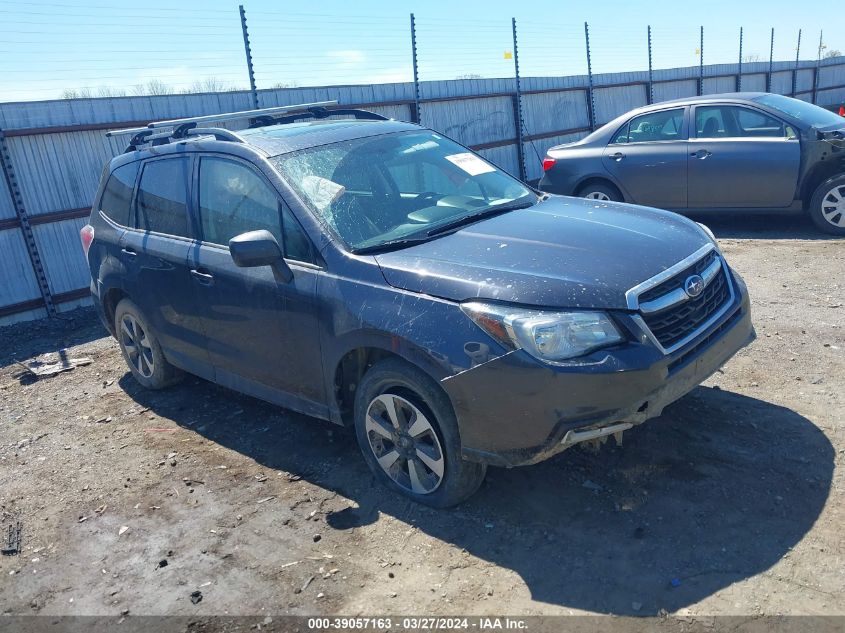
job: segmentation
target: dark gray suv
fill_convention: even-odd
[[[716,370],[753,337],[748,296],[742,279],[728,266],[708,229],[668,211],[541,194],[439,133],[362,111],[310,108],[221,115],[251,119],[250,128],[238,131],[196,127],[202,120],[164,122],[136,131],[126,152],[109,162],[82,238],[91,271],[91,289],[104,324],[116,337],[133,376],[146,388],[163,388],[187,371],[230,388],[337,424],[353,425],[364,457],[382,483],[423,503],[444,507],[464,500],[480,486],[488,464],[511,466],[535,463],[583,441],[603,441],[653,417]]]

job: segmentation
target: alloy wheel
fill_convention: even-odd
[[[823,196],[821,206],[822,215],[831,225],[841,228],[845,228],[845,185],[839,185],[834,187]]]
[[[121,321],[121,341],[131,365],[145,378],[150,378],[155,370],[153,352],[148,335],[136,318],[129,314],[125,314]]]
[[[415,404],[400,396],[388,393],[377,396],[369,404],[366,415],[365,428],[369,445],[380,467],[397,485],[416,494],[429,494],[438,488],[444,477],[445,459],[439,438],[427,416]]]
[[[599,191],[594,191],[586,194],[583,197],[587,199],[591,199],[603,201],[610,201],[610,197],[606,193]]]

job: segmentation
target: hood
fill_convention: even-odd
[[[394,287],[456,301],[482,299],[544,307],[626,309],[625,291],[677,263],[708,243],[709,239],[695,223],[674,213],[632,205],[553,196],[529,208],[506,213],[468,226],[452,234],[401,250],[377,255],[377,260],[387,282]]]

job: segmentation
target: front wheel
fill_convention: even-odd
[[[387,359],[376,364],[366,373],[355,395],[355,429],[359,445],[366,461],[375,475],[384,485],[426,505],[442,508],[458,504],[473,495],[483,482],[486,472],[486,465],[462,460],[457,422],[448,398],[428,376],[416,368],[398,359]]]
[[[818,228],[825,232],[835,235],[841,236],[845,235],[845,175],[839,175],[825,181],[818,186],[812,197],[808,211],[811,219]]]

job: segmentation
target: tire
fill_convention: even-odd
[[[356,437],[365,460],[379,481],[389,488],[423,504],[438,508],[446,508],[462,502],[474,494],[482,483],[486,474],[486,465],[463,460],[456,417],[447,396],[432,379],[415,367],[399,359],[386,359],[371,367],[364,376],[355,394],[354,415]],[[388,410],[392,404],[395,417]]]
[[[609,183],[597,181],[593,183],[588,183],[584,186],[580,187],[576,195],[579,197],[604,201],[623,202],[623,197],[616,187]]]
[[[817,187],[811,199],[808,211],[810,218],[819,229],[827,233],[839,236],[845,236],[845,173],[826,180]]]
[[[121,351],[129,369],[136,381],[144,387],[155,390],[164,388],[176,383],[182,378],[182,373],[166,360],[156,335],[137,306],[130,300],[125,298],[120,301],[115,310],[115,332]]]

